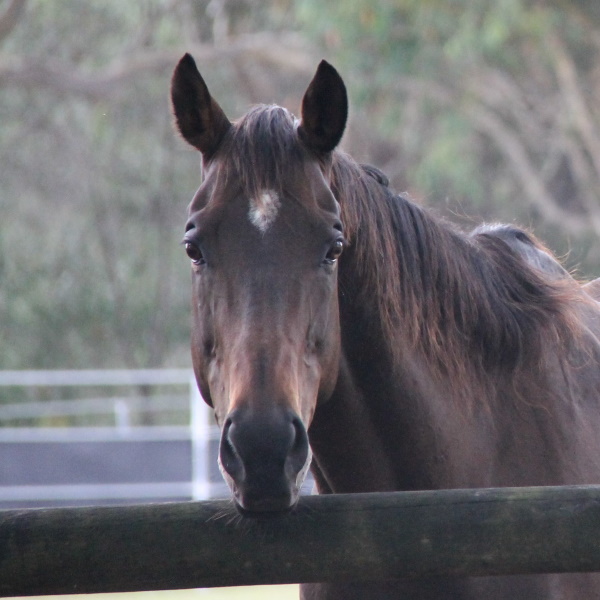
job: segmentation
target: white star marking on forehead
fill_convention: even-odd
[[[280,206],[280,202],[278,194],[272,190],[265,190],[258,197],[250,200],[249,218],[251,223],[258,228],[260,232],[264,234],[277,217]]]

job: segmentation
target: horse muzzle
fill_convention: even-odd
[[[237,506],[242,514],[254,516],[284,512],[292,509],[298,501],[301,486],[310,466],[311,454],[306,428],[299,417],[292,410],[279,406],[266,409],[250,407],[238,408],[231,412],[223,425],[219,453],[219,464],[224,477],[231,489]]]

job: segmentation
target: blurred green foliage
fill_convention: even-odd
[[[167,98],[171,70],[182,52],[192,50],[218,102],[235,118],[252,102],[279,102],[295,109],[321,55],[338,66],[351,91],[351,119],[345,149],[385,170],[397,188],[467,226],[486,220],[515,221],[530,227],[559,254],[567,253],[589,278],[600,273],[600,59],[600,10],[595,2],[551,0],[356,0],[325,3],[315,0],[148,0],[136,3],[107,0],[78,1],[0,0],[0,318],[3,345],[0,368],[188,366],[189,268],[179,244],[187,204],[199,182],[199,157],[174,135]],[[23,9],[9,27],[2,27],[13,4]]]
[[[532,228],[560,254],[570,253],[570,265],[581,263],[583,272],[592,277],[600,274],[599,226],[600,172],[596,151],[600,150],[598,48],[600,13],[596,3],[581,0],[576,2],[521,0],[394,0],[375,2],[364,0],[323,4],[314,0],[302,0],[299,12],[304,24],[348,76],[353,96],[361,105],[360,117],[377,129],[377,134],[397,147],[401,160],[394,154],[395,164],[383,165],[394,181],[430,205],[440,205],[466,223],[483,219],[519,222]]]

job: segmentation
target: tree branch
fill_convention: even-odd
[[[496,114],[502,114],[514,121],[516,128],[525,133],[526,137],[544,145],[544,139],[547,134],[547,123],[556,113],[556,100],[549,97],[548,93],[541,93],[542,103],[537,96],[527,95],[526,91],[506,72],[493,68],[480,68],[476,73],[467,78],[466,85],[470,93],[475,94],[481,102],[491,109]]]
[[[135,78],[170,72],[185,50],[192,53],[199,63],[238,59],[249,59],[270,66],[295,71],[299,74],[310,76],[315,66],[310,50],[300,36],[293,33],[276,34],[260,33],[240,36],[228,42],[226,46],[199,44],[183,49],[173,49],[145,52],[115,62],[104,69],[91,73],[61,62],[48,60],[42,61],[17,57],[2,57],[0,64],[0,86],[10,85],[33,88],[44,87],[60,93],[80,95],[90,100],[103,100],[119,92]]]
[[[580,216],[562,209],[548,192],[536,168],[531,162],[526,150],[516,134],[507,127],[497,115],[480,105],[469,108],[469,115],[477,129],[491,139],[511,166],[513,172],[517,177],[530,204],[535,207],[546,221],[577,234],[589,231],[590,223],[596,232],[600,234],[600,224],[592,213]]]
[[[578,81],[578,77],[576,67],[563,42],[557,34],[551,34],[548,40],[548,46],[552,52],[555,70],[562,95],[566,106],[572,119],[572,123],[586,147],[595,169],[596,175],[600,178],[600,137],[596,123],[590,111]]]
[[[526,148],[513,128],[506,124],[498,113],[499,106],[485,107],[486,99],[490,96],[478,97],[482,86],[476,85],[470,90],[476,94],[476,102],[464,105],[462,109],[477,131],[489,138],[504,157],[512,173],[521,185],[527,202],[538,210],[544,220],[576,234],[588,232],[591,228],[600,235],[600,216],[593,206],[586,205],[587,213],[580,215],[567,211],[560,207],[546,188],[539,169],[533,164]],[[395,82],[394,87],[402,92],[426,97],[442,106],[457,106],[457,91],[440,83],[412,78],[401,78]],[[517,126],[522,126],[525,113],[516,117]],[[520,103],[521,108],[525,109],[525,104]]]
[[[24,11],[24,8],[27,0],[11,0],[2,14],[0,14],[0,42],[2,42],[12,31],[18,23]]]

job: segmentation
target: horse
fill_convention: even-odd
[[[504,241],[526,261],[533,267],[545,272],[549,276],[557,278],[571,278],[572,276],[563,266],[552,253],[549,249],[544,246],[533,234],[520,227],[513,225],[497,223],[481,225],[471,232],[472,237],[483,233],[495,235]]]
[[[201,153],[203,181],[190,203],[183,244],[192,266],[192,319],[191,348],[193,368],[202,397],[212,407],[221,431],[218,462],[241,518],[262,518],[294,511],[306,473],[311,470],[319,494],[600,483],[600,309],[571,276],[558,277],[532,265],[523,249],[495,231],[480,230],[468,235],[391,188],[379,170],[362,165],[338,148],[349,116],[346,87],[336,68],[322,60],[303,97],[299,117],[276,105],[258,105],[232,123],[211,94],[192,57],[187,53],[175,67],[170,86],[175,125],[184,139]],[[600,599],[600,577],[592,574],[570,574],[301,584],[303,600],[436,599]]]
[[[512,225],[495,223],[482,225],[476,228],[471,234],[487,233],[497,236],[505,242],[533,267],[542,271],[550,277],[571,279],[574,285],[578,285],[570,272],[565,269],[560,262],[544,244],[531,233],[523,228]],[[600,277],[596,279],[580,284],[583,291],[596,301],[600,301]]]

